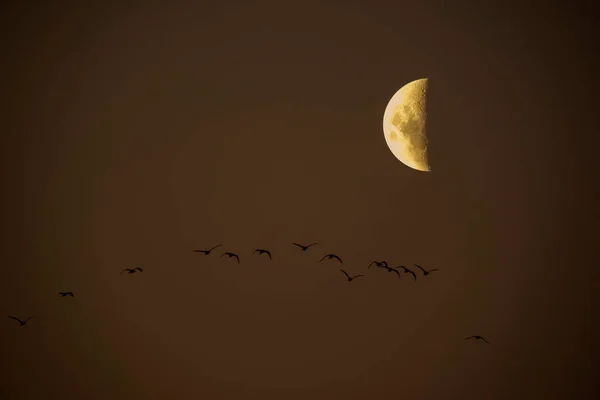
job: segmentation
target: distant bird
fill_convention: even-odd
[[[471,336],[464,339],[465,340],[471,339],[474,338],[477,340],[482,340],[488,344],[490,343],[487,340],[481,336],[477,335],[473,335],[475,336]]]
[[[125,268],[121,273],[122,275],[125,271],[126,272],[131,275],[137,273],[139,270],[139,272],[143,272],[143,269],[138,267],[131,269]]]
[[[202,254],[207,255],[208,255],[215,249],[223,245],[221,244],[219,244],[207,250],[194,250],[194,252],[204,253]]]
[[[388,265],[386,261],[374,261],[370,263],[368,267],[369,268],[374,264],[378,267],[384,267]]]
[[[313,246],[319,243],[320,242],[311,243],[313,244],[307,245],[306,246],[293,242],[292,243],[292,244],[301,248],[301,251],[307,251],[309,247]]]
[[[385,269],[389,272],[393,272],[392,271],[396,273],[397,274],[399,279],[401,279],[399,271],[396,268],[387,266],[388,265],[384,265],[384,266],[379,267]]]
[[[342,269],[339,270],[344,273],[348,280],[348,282],[350,282],[354,279],[359,277],[363,277],[365,275],[359,274],[360,275],[351,276],[345,271]]]
[[[240,263],[240,259],[238,255],[230,252],[225,252],[227,253],[222,254],[220,258],[221,258],[226,255],[230,258],[234,257],[235,258],[236,258],[238,263]]]
[[[327,254],[318,262],[320,262],[326,259],[336,259],[341,263],[343,263],[340,257],[334,254]]]
[[[416,274],[411,270],[403,266],[400,266],[395,268],[402,268],[404,271],[404,273],[408,273],[412,274],[413,277],[416,282]]]
[[[272,255],[271,254],[268,250],[262,249],[255,249],[255,252],[254,250],[253,255],[258,252],[260,254],[258,255],[266,254],[268,255],[270,259],[272,259]]]
[[[431,272],[436,271],[438,271],[438,269],[425,270],[425,269],[420,266],[416,264],[413,264],[417,267],[423,271],[423,275],[426,276]]]
[[[20,325],[21,327],[25,326],[28,321],[34,317],[30,317],[23,321],[18,318],[11,316],[9,316],[7,317],[17,321]]]
[[[68,296],[75,297],[73,293],[74,292],[58,292],[57,295],[60,295],[58,296],[62,297]]]

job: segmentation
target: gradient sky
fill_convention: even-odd
[[[587,137],[597,131],[597,112],[587,102],[596,90],[590,8],[580,3],[485,2],[476,7],[445,1],[342,1],[173,1],[69,2],[3,5],[2,118],[2,263],[0,275],[0,315],[36,316],[25,329],[7,318],[0,325],[0,397],[11,399],[241,399],[487,399],[592,399],[592,309],[591,242],[593,180],[586,174],[593,159]],[[381,121],[387,101],[404,83],[427,76],[431,174],[414,171],[398,162],[385,145]],[[441,270],[415,282],[365,267],[374,259]],[[241,263],[191,252],[217,244],[241,255]],[[367,276],[348,284],[334,262],[316,263],[329,251],[340,255],[348,272]],[[304,254],[289,243],[318,241],[319,245]],[[257,246],[272,250],[273,261],[250,255]],[[139,266],[146,271],[135,276],[118,276],[121,269]],[[484,335],[492,344],[462,340],[475,334]],[[75,291],[76,298],[57,298],[56,291]]]

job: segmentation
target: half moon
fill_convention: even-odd
[[[397,91],[390,100],[384,112],[383,129],[386,142],[389,148],[396,158],[409,167],[421,171],[431,171],[428,159],[428,142],[426,130],[426,124],[427,112],[426,107],[428,79],[424,78],[410,82]]]

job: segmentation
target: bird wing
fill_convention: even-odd
[[[416,274],[412,271],[410,270],[408,270],[406,271],[413,275],[414,280],[416,281],[417,277],[416,279]]]
[[[226,255],[228,255],[228,253],[223,253],[220,258],[221,258]]]
[[[193,252],[197,252],[206,253],[206,251],[204,250],[193,250]]]
[[[482,340],[488,344],[490,344],[485,338],[481,337]]]
[[[270,251],[266,250],[265,251],[268,255],[270,259],[272,259],[272,255],[271,255]]]
[[[23,322],[27,323],[26,322],[33,318],[33,316],[28,318]]]
[[[390,268],[391,271],[394,271],[398,276],[400,280],[400,275],[398,270],[393,268]]]
[[[323,261],[323,260],[329,256],[330,255],[327,255],[323,256],[323,257],[319,262]]]
[[[123,272],[129,271],[129,269],[123,269],[125,270],[121,271],[120,275],[122,275]]]
[[[356,275],[353,277],[351,278],[354,279],[360,277],[361,277],[365,276],[361,274],[357,275]]]
[[[292,244],[297,246],[301,248],[303,248],[306,246],[303,246],[297,243],[293,242],[292,243]]]
[[[219,244],[213,247],[208,250],[209,252],[221,246],[223,244]]]
[[[305,247],[310,247],[315,245],[319,243],[320,242],[315,242],[311,244]]]
[[[75,297],[74,296],[73,292],[68,292],[67,295],[70,295],[71,297]]]
[[[135,268],[135,269],[141,272],[145,271],[141,268],[139,267]]]
[[[339,270],[345,274],[348,279],[352,279],[351,278],[348,274],[347,272],[342,269]]]
[[[22,321],[18,318],[12,316],[8,316],[8,318],[18,321],[20,323],[24,322]]]
[[[341,258],[336,255],[332,255],[332,258],[334,258],[340,261],[340,263],[343,263],[341,259]]]
[[[420,266],[416,264],[413,264],[420,269],[424,272],[426,271]]]
[[[240,263],[240,259],[238,255],[237,254],[233,254],[233,255],[229,257],[234,257],[236,258],[238,263]]]
[[[376,261],[371,262],[368,266],[369,269],[373,264],[376,264]]]
[[[252,254],[253,255],[258,252],[260,251],[257,249],[256,248]]]
[[[438,269],[433,269],[429,270],[429,272],[438,271],[440,270]]]
[[[474,338],[476,336],[471,336],[464,339],[465,340],[466,340]]]

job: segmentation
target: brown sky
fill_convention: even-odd
[[[0,324],[0,397],[11,399],[193,399],[549,399],[592,399],[592,283],[587,232],[594,224],[588,135],[597,131],[595,108],[585,101],[594,91],[590,8],[574,3],[483,2],[476,8],[448,1],[409,2],[307,1],[191,1],[91,2],[3,5],[2,86],[2,264],[0,275],[0,315],[36,316],[25,329],[7,318]],[[387,101],[405,83],[423,77],[430,78],[428,107],[432,173],[421,173],[403,166],[387,149],[380,125]],[[416,263],[441,270],[415,282],[366,267],[374,259],[386,259],[394,265]],[[241,263],[191,252],[218,243],[241,256]],[[348,272],[367,275],[348,285],[335,262],[317,263],[329,251],[340,255]],[[274,261],[250,255],[256,246],[271,249]],[[318,241],[319,245],[302,254],[289,243]],[[136,276],[118,276],[123,267],[143,266],[145,272]],[[462,340],[475,334],[484,335],[492,344]],[[75,299],[57,298],[58,291],[75,291]]]

